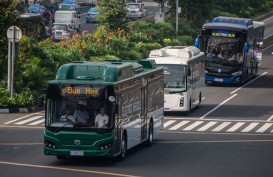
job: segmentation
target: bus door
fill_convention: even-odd
[[[147,97],[147,78],[142,78],[141,96],[141,141],[142,143],[145,139],[146,141],[147,129],[147,124],[149,124],[145,121],[147,121],[147,111],[148,107],[147,102],[148,102]]]
[[[188,92],[189,108],[192,108],[193,103],[194,105],[195,99],[195,88],[194,77],[194,73],[195,71],[193,66],[195,65],[191,63],[189,66],[188,73],[189,79]]]
[[[120,152],[121,144],[120,146],[121,142],[121,135],[122,137],[121,133],[122,129],[121,128],[122,124],[122,120],[120,114],[121,116],[121,109],[120,111],[121,107],[121,102],[120,95],[116,95],[117,110],[116,108],[115,113],[114,117],[113,115],[114,119],[113,121],[114,125],[114,133],[113,137],[114,136],[113,146],[114,150],[113,148],[113,154],[116,154]]]

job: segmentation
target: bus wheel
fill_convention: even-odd
[[[154,137],[154,130],[153,123],[154,122],[150,121],[149,126],[148,138],[146,142],[147,147],[148,146],[152,145]]]
[[[65,159],[67,158],[65,156],[58,155],[56,156],[57,158],[58,159],[62,160]]]
[[[190,114],[192,107],[191,99],[190,99],[189,103],[189,107],[187,113],[188,114]]]
[[[124,160],[126,156],[127,150],[127,139],[125,134],[123,133],[121,145],[121,153],[118,158],[120,160]]]
[[[199,98],[198,109],[200,107],[202,100],[202,95],[200,91]]]

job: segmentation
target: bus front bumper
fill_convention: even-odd
[[[77,150],[61,149],[57,149],[49,148],[45,146],[44,149],[44,154],[47,155],[51,155],[67,157],[113,157],[112,152],[112,148],[110,148],[106,150],[83,150],[81,149]]]
[[[205,80],[206,83],[208,84],[215,83],[230,84],[243,84],[243,80],[242,77],[243,79],[242,75],[235,75],[229,78],[223,78],[211,77],[206,75]]]

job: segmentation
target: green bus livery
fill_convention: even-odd
[[[163,127],[164,101],[164,73],[162,67],[156,67],[154,60],[125,61],[113,59],[102,62],[75,62],[63,65],[58,70],[55,80],[49,81],[47,89],[44,141],[44,155],[55,155],[59,159],[76,156],[85,157],[117,157],[121,159],[125,158],[127,150],[141,143],[152,144],[154,135],[158,134]]]

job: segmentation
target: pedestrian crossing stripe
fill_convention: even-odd
[[[273,122],[257,121],[252,122],[248,120],[244,121],[240,120],[241,121],[227,120],[228,121],[216,119],[218,120],[209,119],[211,120],[201,119],[167,119],[164,123],[164,131],[171,131],[194,132],[203,132],[224,133],[222,132],[229,133],[269,133],[273,134]],[[15,119],[4,123],[6,125],[13,125],[20,126],[24,125],[33,126],[44,126],[44,113],[37,113],[34,114]]]
[[[207,120],[201,119],[203,120],[192,119],[186,120],[180,119],[171,120],[169,119],[165,121],[164,126],[164,131],[175,131],[190,132],[188,131],[195,132],[213,132],[218,133],[216,132],[235,133],[239,133],[237,132],[244,133],[273,133],[273,123],[263,122],[240,121],[236,122],[235,121],[213,120]]]

